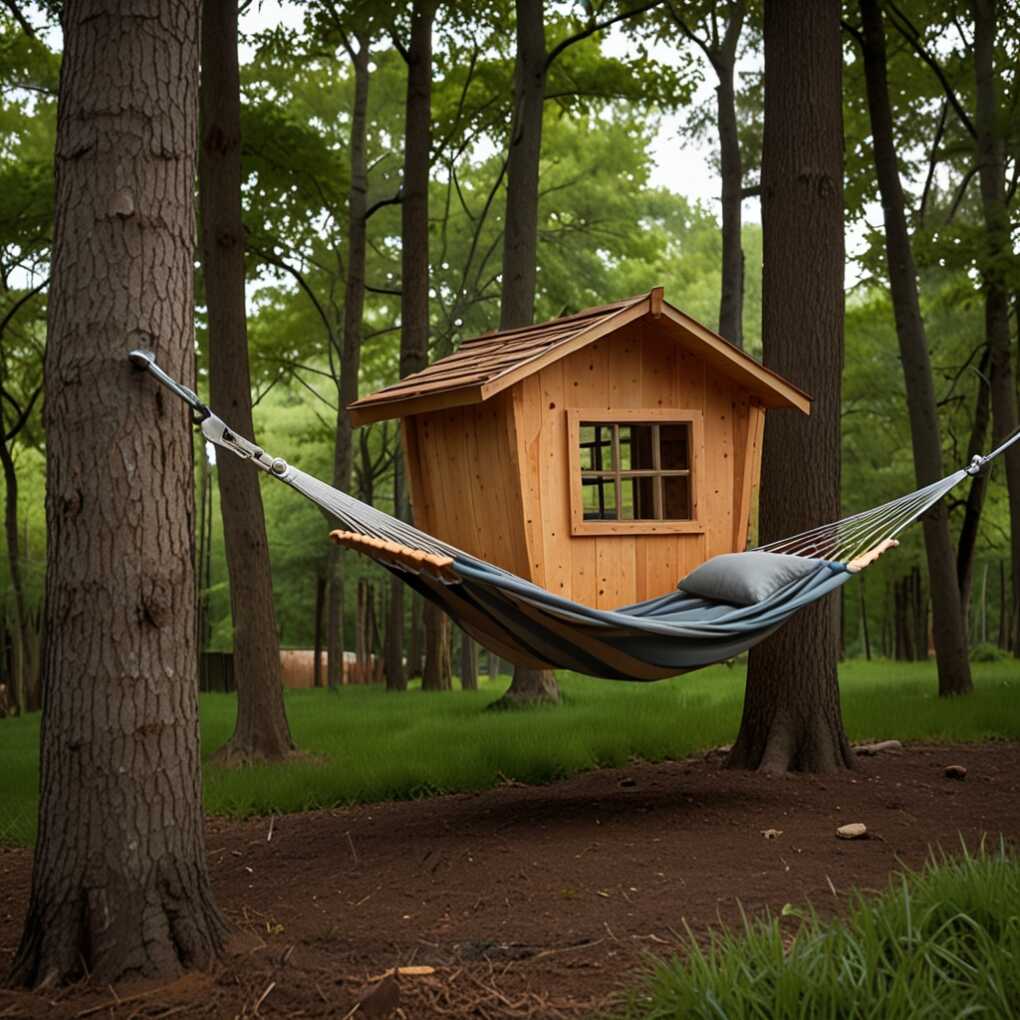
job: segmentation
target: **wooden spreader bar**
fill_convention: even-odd
[[[452,557],[428,553],[390,541],[374,538],[350,531],[335,530],[330,533],[330,539],[339,545],[356,550],[383,562],[387,562],[416,573],[424,572],[446,583],[457,583],[460,579],[451,569],[453,562]]]

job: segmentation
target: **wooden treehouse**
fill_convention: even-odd
[[[416,525],[447,542],[566,597],[597,608],[614,608],[671,591],[681,577],[713,555],[745,549],[756,500],[765,410],[772,407],[810,412],[809,396],[664,300],[661,287],[647,294],[528,327],[491,333],[464,342],[455,353],[351,405],[355,426],[391,418],[401,420]]]

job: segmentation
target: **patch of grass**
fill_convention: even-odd
[[[822,921],[814,913],[785,908],[783,913],[801,918],[795,935],[777,918],[745,922],[743,932],[715,932],[705,947],[690,934],[684,957],[656,965],[646,983],[633,993],[616,1020],[666,1020],[670,1018],[702,1020],[791,1020],[812,1017],[911,1020],[921,1017],[1018,1016],[1020,1004],[1020,862],[1000,851],[933,860],[922,872],[900,874],[884,895],[874,898],[857,897],[847,919]]]
[[[562,673],[563,706],[493,714],[483,709],[505,689],[506,678],[484,683],[478,692],[388,694],[375,686],[286,692],[286,706],[295,741],[310,757],[283,765],[222,770],[207,759],[231,735],[236,707],[233,695],[205,694],[200,703],[205,769],[205,803],[210,813],[236,816],[301,811],[367,801],[430,796],[436,793],[484,789],[509,779],[540,784],[590,768],[623,765],[635,758],[652,761],[677,758],[733,740],[738,728],[744,685],[744,668],[719,666],[657,684],[614,683]],[[938,699],[933,663],[846,662],[840,672],[844,717],[852,740],[978,741],[995,738],[1020,739],[1020,673],[1014,661],[974,664],[976,692],[967,698]],[[0,722],[0,844],[29,845],[34,839],[37,786],[38,714]]]

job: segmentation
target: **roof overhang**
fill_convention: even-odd
[[[749,393],[767,408],[793,408],[809,415],[812,398],[789,381],[764,366],[708,328],[663,300],[663,288],[655,288],[649,293],[611,305],[529,327],[489,334],[464,343],[458,352],[349,406],[354,426],[456,407],[481,403],[531,375],[627,325],[649,316],[658,322],[666,339],[676,342]],[[492,365],[486,370],[486,357]]]

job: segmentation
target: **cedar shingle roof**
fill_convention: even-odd
[[[646,315],[660,317],[673,326],[678,340],[739,384],[759,397],[766,407],[794,407],[808,413],[811,399],[796,387],[696,321],[662,300],[662,287],[648,293],[530,326],[488,333],[463,342],[456,352],[401,380],[350,405],[355,426],[449,407],[482,402],[545,366]]]

